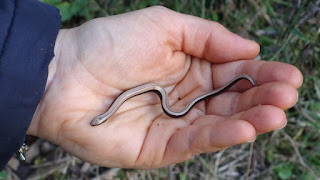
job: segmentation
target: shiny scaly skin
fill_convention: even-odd
[[[171,110],[168,106],[168,97],[166,92],[163,87],[162,87],[157,84],[153,83],[149,83],[138,86],[123,92],[117,97],[108,110],[104,113],[96,117],[91,121],[91,125],[94,126],[102,124],[104,122],[113,115],[114,115],[119,108],[124,102],[133,97],[149,92],[155,92],[160,97],[161,101],[162,108],[165,114],[169,116],[174,118],[178,118],[183,116],[187,114],[192,108],[195,105],[199,102],[206,99],[220,94],[228,89],[241,80],[244,79],[248,80],[252,85],[256,85],[255,84],[253,80],[250,76],[246,75],[240,75],[221,88],[215,90],[200,96],[196,98],[187,105],[183,110],[179,112],[175,112]]]

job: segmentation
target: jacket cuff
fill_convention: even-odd
[[[8,161],[21,146],[25,139],[26,132],[44,92],[48,73],[48,66],[54,55],[53,51],[56,38],[59,31],[61,18],[58,10],[51,6],[40,2],[36,0],[1,0],[0,5],[0,75],[0,169],[3,169]]]

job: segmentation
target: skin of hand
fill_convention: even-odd
[[[59,31],[55,47],[55,56],[49,66],[49,73],[45,93],[37,109],[27,133],[51,141],[81,159],[100,166],[130,168],[155,168],[184,161],[196,154],[217,151],[238,144],[253,141],[257,135],[284,127],[286,123],[285,109],[292,107],[297,102],[297,89],[302,85],[302,73],[292,65],[276,62],[268,62],[260,60],[251,60],[259,54],[259,45],[230,32],[220,24],[169,10],[163,7],[152,7],[145,9],[111,17],[94,19],[76,28]],[[158,96],[151,92],[133,98],[125,102],[114,116],[101,125],[92,127],[90,123],[94,117],[106,111],[116,97],[122,92],[135,86],[150,82],[156,82],[168,91],[170,108],[177,111],[183,109],[193,98],[222,86],[240,74],[246,74],[252,77],[256,84],[253,88],[248,81],[242,80],[228,91],[196,105],[186,116],[176,119],[171,118],[163,113]]]

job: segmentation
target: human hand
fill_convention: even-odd
[[[242,38],[230,32],[218,23],[208,21],[192,16],[180,14],[161,7],[154,7],[120,15],[92,20],[76,28],[60,31],[55,46],[55,57],[50,64],[46,91],[38,107],[27,133],[46,139],[60,146],[67,151],[88,162],[103,166],[131,168],[155,168],[183,161],[196,154],[220,150],[230,146],[254,140],[257,135],[281,128],[285,125],[286,121],[284,110],[294,105],[297,99],[297,88],[302,84],[302,76],[298,69],[290,65],[277,62],[251,61],[259,52],[259,46],[253,42]],[[150,93],[135,97],[124,103],[115,115],[99,126],[91,127],[90,122],[94,117],[106,111],[116,97],[125,90],[149,82],[155,82],[164,87],[169,95],[170,108],[178,111],[182,109],[195,97],[222,86],[240,74],[246,74],[253,78],[257,86],[253,87],[246,81],[240,82],[226,92],[196,105],[186,116],[174,120],[163,113],[158,96]]]

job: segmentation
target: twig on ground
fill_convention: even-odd
[[[96,171],[95,170],[96,174],[96,177],[100,179],[100,175],[99,168],[98,166],[95,167]]]
[[[316,172],[318,171],[316,171],[304,162],[304,161],[299,151],[297,146],[296,145],[295,141],[286,133],[284,132],[286,131],[281,130],[280,131],[284,136],[290,143],[294,150],[296,155],[297,156],[300,163],[300,164],[309,170],[313,172],[318,175],[320,174]]]
[[[253,150],[254,142],[250,143],[250,148],[248,162],[246,174],[246,180],[248,180],[250,173],[251,163],[253,154]]]
[[[5,171],[6,169],[7,174],[7,178],[13,180],[19,180],[21,179],[17,176],[18,175],[14,173],[9,166],[6,166]]]
[[[99,0],[94,0],[94,1],[101,11],[103,12],[104,16],[109,16],[110,15],[105,9],[102,4],[99,4],[101,3],[97,1]]]
[[[183,180],[187,179],[188,175],[188,163],[184,163],[183,169],[184,179],[181,180]]]
[[[148,180],[152,180],[153,179],[151,173],[151,171],[149,169],[147,172],[147,176]]]
[[[292,138],[285,132],[282,130],[279,131],[284,135],[284,136],[290,143],[294,150],[296,155],[297,156],[300,163],[302,165],[305,167],[308,167],[305,163],[299,151],[297,146],[296,145],[296,144]]]
[[[304,24],[304,22],[312,17],[314,17],[314,15],[318,12],[320,12],[320,6],[319,8],[320,2],[320,0],[319,0],[314,4],[316,5],[311,5],[307,11],[307,13],[301,18],[297,24],[296,28],[297,27],[298,27],[303,24]]]
[[[247,24],[246,22],[246,24],[239,34],[240,36],[244,36],[244,35],[250,28],[254,22],[259,16],[263,14],[264,8],[260,8],[250,20]]]
[[[103,179],[107,180],[112,179],[117,179],[115,178],[119,173],[120,169],[118,168],[112,168],[110,169],[105,171],[105,172],[101,174],[97,177],[90,179],[93,180],[98,180]]]
[[[219,168],[221,158],[225,150],[223,150],[219,152],[216,154],[215,166],[214,169],[214,176],[217,176],[218,172],[218,166]]]
[[[201,163],[209,172],[213,177],[214,175],[214,171],[203,158],[199,155],[200,156],[197,156]]]
[[[62,163],[66,162],[70,160],[70,156],[66,156],[68,157],[61,158],[54,161],[51,161],[36,165],[35,165],[30,166],[30,168],[36,169],[41,168],[47,167],[49,166],[58,165]]]
[[[33,180],[46,179],[46,177],[47,177],[56,172],[58,171],[56,170],[62,169],[67,166],[69,166],[69,164],[67,163],[63,163],[65,164],[61,164],[57,166],[53,166],[45,168],[41,168],[37,170],[37,172],[32,175],[31,174],[28,178],[29,180]]]
[[[313,123],[315,123],[317,122],[304,111],[304,110],[297,106],[294,106],[295,110],[296,110],[304,117],[309,121]]]
[[[243,154],[237,157],[232,161],[226,164],[218,169],[218,173],[226,170],[230,167],[235,165],[236,164],[241,161],[249,155],[249,152],[244,152]]]
[[[169,180],[174,180],[172,169],[172,166],[174,165],[169,165],[168,168],[168,172]]]
[[[261,172],[259,172],[255,174],[251,174],[249,178],[249,180],[253,179],[251,180],[253,180],[263,175],[271,172],[272,171],[272,167],[270,167]]]

